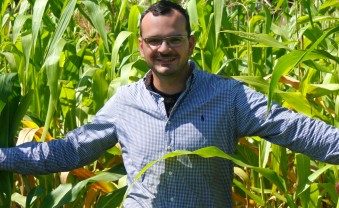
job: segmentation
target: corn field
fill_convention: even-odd
[[[149,68],[138,52],[139,15],[154,1],[116,0],[2,0],[0,14],[0,147],[9,147],[30,141],[40,142],[63,138],[67,132],[90,121],[95,114],[116,91],[118,87],[135,81],[143,77]],[[268,96],[270,102],[277,102],[285,107],[335,126],[339,127],[339,0],[298,0],[294,1],[278,0],[245,1],[221,0],[188,0],[180,2],[189,12],[193,36],[197,41],[192,58],[202,70],[239,80]],[[258,137],[240,138],[235,155],[230,156],[207,148],[193,154],[221,157],[234,161],[233,197],[234,207],[339,207],[338,198],[335,186],[339,179],[339,166],[323,163],[268,142]],[[43,175],[24,175],[0,171],[0,207],[73,207],[120,207],[126,192],[126,174],[122,161],[120,149],[118,145],[110,149],[93,163],[73,171]],[[174,156],[168,154],[159,160]]]

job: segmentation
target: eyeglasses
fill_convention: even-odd
[[[181,46],[183,43],[188,37],[185,35],[178,35],[178,36],[160,37],[150,37],[142,38],[143,41],[148,45],[154,49],[159,48],[162,44],[165,40],[169,47],[173,48]]]

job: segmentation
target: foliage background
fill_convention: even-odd
[[[142,77],[148,70],[137,49],[138,26],[139,15],[154,1],[102,0],[91,1],[85,0],[3,0],[1,4],[0,28],[0,147],[8,147],[29,141],[46,141],[63,138],[68,131],[91,121],[92,117],[115,92],[117,87],[133,82]],[[258,1],[187,0],[181,2],[190,14],[192,30],[197,42],[192,59],[196,61],[201,69],[215,74],[240,80],[268,96],[270,101],[275,101],[288,108],[339,127],[339,96],[338,58],[339,4],[338,0],[304,0],[288,1],[284,0]],[[339,180],[338,166],[322,163],[267,142],[257,137],[240,138],[236,159],[230,158],[236,162],[233,195],[234,207],[338,207],[338,196],[335,191],[335,183]],[[0,207],[100,207],[118,207],[126,190],[124,170],[118,145],[109,150],[92,164],[70,172],[31,176],[0,172]],[[221,153],[210,149],[193,154],[226,157]]]

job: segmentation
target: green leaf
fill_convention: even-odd
[[[224,30],[220,32],[222,32],[234,34],[239,36],[243,38],[244,39],[254,42],[257,42],[262,44],[268,47],[279,48],[290,50],[291,50],[289,47],[276,40],[276,39],[271,36],[267,34],[262,34],[250,33],[239,31]]]
[[[333,7],[337,8],[338,10],[339,6],[339,2],[336,0],[328,0],[324,2],[320,7],[319,12],[320,14],[324,14],[325,13],[327,9],[331,9]]]
[[[311,173],[310,169],[311,167],[310,162],[310,158],[302,154],[298,153],[295,155],[296,163],[295,167],[296,165],[298,180],[298,185],[304,187],[305,185],[308,181],[307,179]],[[310,199],[310,190],[305,190],[303,195],[300,196],[300,200],[304,207],[309,203]]]
[[[105,47],[108,52],[109,50],[107,35],[105,22],[104,15],[104,14],[101,9],[100,6],[95,3],[91,1],[81,1],[86,7],[89,14],[89,16],[94,27],[97,30],[104,42]]]
[[[233,184],[238,187],[243,191],[258,204],[261,206],[265,206],[265,202],[261,197],[256,195],[249,190],[248,189],[248,188],[244,186],[244,185],[235,179],[233,179]]]
[[[25,58],[25,66],[23,82],[24,82],[24,86],[25,88],[28,81],[29,67],[29,63],[31,51],[32,43],[32,34],[28,34],[26,35],[21,37],[21,40],[23,48],[23,54]]]
[[[27,20],[28,19],[33,17],[30,15],[25,15],[19,14],[15,19],[14,23],[13,32],[13,37],[12,42],[15,43],[17,39],[20,34],[20,32],[23,26]]]
[[[14,146],[15,133],[17,132],[17,124],[12,123],[16,121],[14,118],[19,104],[21,88],[18,85],[18,78],[17,74],[12,73],[10,74],[0,74],[0,147],[10,147]],[[13,173],[0,170],[0,207],[10,207],[13,183]]]
[[[215,29],[216,43],[218,43],[219,35],[221,27],[221,23],[223,18],[223,14],[225,2],[224,0],[214,0],[214,9]],[[217,44],[214,46],[217,47]]]
[[[327,95],[338,92],[339,90],[339,84],[308,84],[306,94],[311,97],[319,97],[325,95]]]
[[[59,97],[59,86],[58,81],[60,77],[61,71],[59,68],[59,63],[61,54],[65,44],[66,44],[66,40],[60,39],[58,44],[54,48],[54,52],[50,53],[45,62],[44,65],[46,68],[46,72],[48,80],[48,83],[50,91],[50,97],[49,101],[47,114],[43,131],[41,139],[41,141],[44,141],[46,137],[49,127],[51,121],[55,110],[56,110]]]
[[[313,173],[309,176],[307,177],[307,181],[304,183],[299,185],[296,192],[296,196],[299,196],[306,191],[315,180],[323,173],[330,168],[334,166],[330,164],[328,164],[323,167],[319,169]]]
[[[94,112],[96,112],[103,106],[107,99],[108,88],[109,84],[105,76],[105,70],[103,69],[97,69],[93,75],[92,80],[93,78],[93,83],[92,88],[93,94],[94,108]]]
[[[3,27],[4,22],[5,22],[7,21],[1,22],[3,21],[2,18],[3,18],[5,13],[7,9],[8,4],[12,1],[10,0],[3,0],[1,3],[1,8],[0,12],[1,11],[0,15],[0,19],[1,27]]]
[[[267,112],[269,112],[271,103],[272,103],[273,94],[275,93],[279,80],[281,76],[287,73],[298,64],[302,61],[320,59],[326,59],[330,58],[338,63],[339,59],[338,58],[330,56],[327,52],[321,51],[313,51],[314,47],[314,45],[319,44],[325,36],[323,34],[323,37],[318,40],[315,44],[313,44],[311,48],[306,51],[303,51],[295,50],[285,55],[278,59],[277,63],[273,72],[272,75],[269,91],[268,100],[268,104],[269,108],[268,108]],[[335,28],[339,31],[339,26]],[[331,30],[332,32],[336,30]],[[332,33],[328,33],[327,35],[328,35]]]
[[[311,20],[313,20],[313,22],[316,22],[321,23],[327,21],[338,21],[339,19],[339,17],[337,17],[325,15],[326,16],[317,16]],[[300,24],[305,24],[309,23],[310,20],[309,16],[303,16],[299,18],[298,17],[297,23]]]
[[[101,197],[100,198],[97,203],[96,207],[106,207],[115,208],[120,206],[123,200],[124,195],[127,189],[127,186],[125,186],[121,188],[116,190],[111,193]]]
[[[305,206],[312,207],[321,207],[320,202],[319,204],[320,200],[319,199],[321,198],[319,189],[322,188],[322,187],[315,183],[316,184],[311,184],[310,190],[309,201],[305,201]],[[328,183],[327,185],[329,185]],[[324,189],[326,189],[325,187]]]
[[[61,106],[61,110],[64,117],[66,117],[66,116],[69,111],[73,106],[75,103],[75,90],[72,82],[67,82],[69,83],[64,83],[61,88],[60,93],[59,99]]]
[[[287,189],[283,179],[275,172],[273,170],[262,168],[251,166],[223,152],[223,151],[216,147],[212,146],[207,146],[209,147],[202,148],[192,152],[191,151],[183,150],[178,150],[169,153],[156,160],[152,161],[145,166],[135,177],[131,185],[126,192],[124,199],[126,198],[129,192],[129,191],[140,177],[152,166],[158,162],[170,158],[179,156],[192,155],[197,155],[204,158],[208,158],[217,157],[230,160],[236,164],[242,167],[252,168],[254,170],[260,173],[266,178],[277,186],[282,192],[287,194]],[[286,196],[288,201],[291,203],[291,199],[287,196]]]
[[[309,101],[299,92],[277,92],[277,94],[285,100],[292,108],[298,112],[311,117],[317,117],[323,120],[324,121],[328,121],[329,118],[325,116],[320,112],[316,109],[310,105]]]
[[[116,21],[116,24],[114,28],[114,31],[116,31],[121,20],[122,22],[123,20],[124,15],[127,5],[128,1],[126,0],[122,0],[120,3],[120,7],[119,11],[118,16],[115,21]]]
[[[139,33],[138,24],[140,12],[139,13],[139,8],[137,5],[133,5],[130,10],[130,12],[128,18],[128,31],[133,33],[132,34],[135,36]],[[129,38],[129,45],[130,51],[131,53],[135,51],[136,51],[138,44],[138,40],[135,38]]]
[[[67,183],[65,184],[61,184],[55,189],[51,192],[44,198],[43,199],[41,203],[41,207],[49,208],[58,207],[66,203],[71,201],[72,199],[71,191],[74,186],[75,185]],[[81,182],[77,183],[80,184]]]
[[[40,186],[37,186],[32,189],[31,189],[27,195],[27,197],[25,205],[27,205],[24,207],[31,207],[32,203],[34,203],[36,199],[44,193],[44,189]]]
[[[10,69],[12,72],[16,72],[17,70],[17,66],[15,58],[13,53],[9,52],[1,52],[0,54],[4,56],[6,59],[9,65]]]
[[[120,48],[123,44],[123,43],[132,33],[127,31],[124,31],[120,32],[115,42],[112,50],[111,61],[111,66],[110,79],[112,80],[117,77],[115,72],[116,68],[119,58],[119,52]]]
[[[115,146],[107,150],[107,152],[113,155],[122,155],[122,151]]]
[[[24,116],[25,116],[33,98],[34,93],[33,90],[31,90],[25,95],[20,97],[20,100],[15,110],[15,114],[11,116],[12,120],[11,121],[11,126],[10,137],[14,138],[21,124],[21,122]]]
[[[260,143],[259,150],[260,150],[259,154],[260,152],[259,159],[259,167],[265,168],[268,162],[270,155],[271,147],[271,143],[265,140],[261,140]]]
[[[61,184],[55,189],[51,192],[47,194],[47,196],[43,199],[40,206],[46,208],[59,207],[67,203],[74,201],[83,188],[85,188],[88,183],[91,183],[99,181],[115,181],[119,179],[125,175],[123,175],[106,172],[102,172],[102,173],[87,179],[79,182],[76,184],[71,184],[67,183],[65,184]]]
[[[191,28],[194,28],[201,24],[200,22],[199,24],[199,17],[198,13],[196,0],[189,0],[187,4],[187,8],[186,8],[188,13],[190,17],[190,24]]]
[[[37,38],[39,33],[40,27],[42,24],[42,20],[45,9],[48,1],[46,0],[36,0],[34,4],[33,10],[32,25],[32,39],[34,47],[35,47]]]
[[[256,15],[252,17],[249,22],[249,32],[253,33],[255,28],[255,26],[258,22],[263,21],[265,21],[265,17],[260,15]]]
[[[16,78],[17,80],[17,74],[15,73],[11,73],[9,74],[0,74],[0,113],[1,113],[7,102],[10,101],[13,97],[18,95],[18,92],[14,90],[14,83]]]
[[[66,41],[62,39],[60,39],[58,43],[54,48],[53,52],[49,54],[44,64],[46,68],[46,72],[48,80],[48,84],[50,89],[51,97],[52,95],[53,102],[57,102],[59,96],[58,95],[58,81],[60,77],[61,71],[59,67],[59,63],[61,54],[66,43]]]
[[[62,13],[58,23],[58,25],[56,29],[53,37],[49,45],[47,54],[47,58],[53,54],[56,49],[59,46],[57,46],[62,38],[63,35],[73,15],[74,10],[76,5],[77,0],[69,0],[67,3],[66,7],[62,10]]]
[[[263,93],[268,93],[269,88],[269,84],[263,77],[257,76],[231,76],[236,80],[238,80],[248,84],[253,87],[257,89],[258,90],[265,92]]]

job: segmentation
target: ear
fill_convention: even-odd
[[[194,35],[191,35],[189,38],[188,43],[189,41],[189,55],[192,55],[193,53],[193,52],[195,45],[195,39]]]
[[[138,40],[138,45],[141,57],[144,58],[143,42],[143,41],[141,37],[139,37]]]

